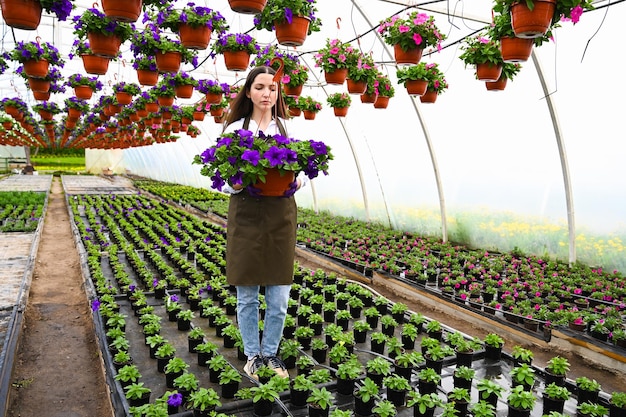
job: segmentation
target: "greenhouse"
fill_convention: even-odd
[[[0,398],[5,416],[276,416],[625,417],[626,413],[626,265],[623,257],[624,213],[619,106],[608,99],[626,95],[626,84],[617,72],[623,59],[602,53],[613,45],[625,6],[621,0],[527,0],[415,1],[241,0],[190,2],[179,0],[2,0],[0,82]],[[598,70],[610,77],[606,89],[595,88]]]

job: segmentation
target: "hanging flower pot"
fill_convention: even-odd
[[[120,91],[115,93],[116,98],[117,100],[120,105],[127,105],[131,103],[132,101],[132,97],[133,97],[130,93],[122,91]]]
[[[476,64],[476,78],[481,81],[496,81],[499,79],[502,72],[502,65],[495,65],[491,63],[487,62],[487,63]]]
[[[505,89],[507,82],[507,78],[501,76],[497,81],[489,81],[485,82],[486,89],[489,91],[502,91]]]
[[[415,47],[405,51],[399,44],[395,44],[394,47],[394,55],[396,63],[400,65],[406,65],[417,64],[421,60],[423,52],[422,48]]]
[[[68,111],[68,118],[72,120],[78,120],[80,117],[82,113],[79,109],[73,108],[69,108]]]
[[[53,113],[47,110],[41,109],[37,111],[39,112],[38,113],[42,119],[42,120],[46,120],[48,121],[53,120]]]
[[[275,22],[274,26],[278,43],[284,46],[299,46],[303,45],[308,33],[310,21],[309,17],[299,16],[292,16],[292,22],[290,23],[286,20],[280,23]]]
[[[32,91],[42,92],[46,92],[50,91],[51,81],[43,79],[29,77],[28,80],[29,86]]]
[[[175,51],[167,52],[163,53],[163,52],[158,51],[155,55],[156,63],[159,72],[166,73],[175,73],[179,70],[181,63],[182,56],[180,52]]]
[[[325,71],[324,74],[326,82],[330,84],[340,85],[344,83],[347,77],[348,72],[348,68],[340,68],[333,71]]]
[[[427,90],[425,94],[421,96],[420,97],[420,102],[423,103],[435,103],[438,95],[436,91]]]
[[[291,86],[290,86],[286,84],[284,85],[283,86],[285,96],[298,97],[301,95],[303,89],[303,85]]]
[[[534,42],[532,38],[506,37],[500,38],[500,47],[503,61],[505,62],[518,63],[527,61],[531,54]]]
[[[556,4],[556,0],[535,0],[533,9],[531,11],[525,2],[520,2],[514,3],[511,7],[511,22],[513,30],[516,36],[522,38],[535,38],[543,36],[549,28],[555,13]]]
[[[205,113],[201,111],[194,111],[193,114],[193,120],[196,121],[203,121],[205,117]]]
[[[159,106],[164,107],[169,107],[173,105],[174,103],[175,97],[173,96],[160,96],[157,98]]]
[[[257,14],[261,13],[265,6],[268,0],[229,0],[229,4],[231,9],[237,13],[248,14]]]
[[[347,115],[349,107],[333,107],[333,109],[335,116],[340,117],[344,117]]]
[[[360,97],[361,103],[367,104],[371,104],[375,102],[376,98],[376,94],[372,93],[363,93],[365,94],[361,94]]]
[[[105,75],[108,69],[110,59],[104,57],[88,54],[84,55],[80,55],[83,61],[83,65],[85,70],[88,74],[99,75]]]
[[[355,81],[348,78],[347,81],[347,85],[348,93],[351,94],[364,94],[367,88],[367,82],[362,80],[358,81]]]
[[[250,54],[246,51],[223,51],[224,61],[227,69],[231,71],[245,71],[249,65],[250,59]]]
[[[153,102],[148,102],[150,103],[146,103],[146,110],[150,113],[155,113],[159,111],[159,103]]]
[[[42,101],[46,101],[50,99],[51,94],[48,90],[48,92],[45,92],[33,91],[33,95],[35,99],[35,100]]]
[[[206,99],[206,103],[209,104],[217,104],[221,102],[224,94],[209,92],[205,94]]]
[[[0,2],[3,18],[7,25],[14,28],[26,30],[35,30],[39,26],[42,13],[42,6],[40,0],[1,0]]]
[[[157,84],[158,80],[158,71],[153,71],[141,69],[137,69],[137,74],[138,82],[143,86],[153,86]]]
[[[108,58],[113,58],[118,55],[121,44],[121,40],[118,36],[114,35],[107,35],[97,32],[89,32],[88,37],[91,51],[96,55]]]
[[[49,62],[44,59],[39,60],[29,60],[24,62],[23,66],[24,72],[28,77],[39,78],[43,78],[47,76],[49,71]]]
[[[142,0],[102,0],[102,7],[106,16],[115,20],[126,22],[136,22],[141,13],[142,5]]]
[[[179,36],[182,45],[190,49],[203,50],[207,48],[210,40],[212,31],[207,25],[194,26],[196,27],[184,23],[179,26]]]
[[[193,85],[186,84],[184,85],[177,85],[175,88],[176,96],[180,98],[187,99],[192,97],[194,89]]]
[[[87,100],[91,99],[92,95],[93,95],[93,91],[90,86],[84,85],[79,85],[74,87],[74,92],[76,97],[80,99]]]
[[[277,197],[284,196],[286,191],[290,190],[290,184],[294,182],[295,176],[293,171],[289,171],[281,173],[278,169],[272,168],[268,168],[265,177],[265,182],[259,181],[252,186],[259,189],[262,196],[272,196]]]
[[[296,117],[300,116],[302,112],[300,108],[291,106],[293,107],[291,107],[288,108],[289,113],[292,117]]]
[[[211,107],[210,112],[211,116],[217,117],[221,117],[222,116],[224,112],[224,108],[222,107]]]
[[[307,120],[314,120],[316,116],[316,112],[314,112],[309,110],[305,110],[303,111],[304,119]]]
[[[421,96],[425,94],[428,86],[428,81],[424,80],[406,80],[405,87],[409,95],[416,95]]]
[[[383,109],[387,108],[388,106],[389,101],[390,97],[385,96],[381,96],[379,95],[374,102],[374,108]]]

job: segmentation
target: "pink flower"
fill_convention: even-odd
[[[578,5],[572,9],[570,14],[571,16],[572,23],[575,24],[580,21],[580,16],[581,16],[583,12],[583,8],[579,5]]]
[[[347,57],[346,56],[345,54],[340,54],[338,58],[340,62],[346,62]]]
[[[288,75],[286,75],[282,77],[281,82],[284,84],[288,84],[290,81],[290,76]]]
[[[416,45],[420,45],[422,43],[423,39],[421,35],[419,34],[414,34],[413,37],[413,39]]]
[[[410,27],[405,25],[400,25],[398,28],[399,32],[401,33],[405,33],[410,31]]]
[[[419,13],[412,22],[416,25],[420,25],[427,22],[429,20],[429,16],[427,14],[423,13]]]
[[[334,47],[329,50],[329,52],[330,54],[335,55],[339,52],[339,48],[338,47]]]

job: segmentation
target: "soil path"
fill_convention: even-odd
[[[36,416],[59,417],[111,417],[113,413],[109,398],[109,390],[105,382],[101,359],[86,295],[84,289],[79,257],[75,247],[60,179],[56,176],[53,181],[33,276],[18,353],[12,379],[8,417],[29,417]]]

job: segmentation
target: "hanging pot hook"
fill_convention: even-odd
[[[41,46],[41,38],[40,36],[36,36],[36,38],[35,39],[38,46]]]
[[[342,19],[340,18],[342,17],[337,17],[336,19],[336,23],[337,29],[340,29],[340,23]]]
[[[273,78],[273,82],[278,82],[282,79],[284,71],[284,61],[282,58],[278,57],[274,57],[270,62],[270,66],[277,62],[279,63],[279,67],[276,71],[276,73]]]

